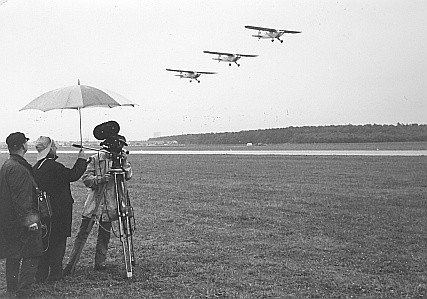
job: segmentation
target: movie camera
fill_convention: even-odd
[[[120,127],[118,123],[114,121],[109,121],[98,125],[94,128],[93,133],[94,137],[98,140],[103,140],[100,144],[105,151],[109,152],[112,156],[113,163],[112,168],[114,169],[123,168],[123,160],[125,156],[124,154],[128,154],[128,151],[123,150],[123,147],[128,145],[124,136],[118,134],[120,130]]]

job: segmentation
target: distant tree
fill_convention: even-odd
[[[427,141],[427,125],[414,123],[407,125],[399,123],[395,125],[380,125],[376,124],[356,125],[344,125],[291,127],[259,130],[254,130],[235,132],[196,134],[181,135],[150,138],[149,141],[170,140],[174,140],[181,144],[246,144],[249,142],[256,144],[305,143],[350,143],[373,142],[394,142],[417,141]]]

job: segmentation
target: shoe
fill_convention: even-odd
[[[16,290],[9,290],[9,288],[6,292],[6,294],[5,298],[15,298],[16,296]]]
[[[15,298],[28,299],[35,298],[31,295],[33,294],[28,290],[19,290],[15,293],[15,295],[16,293]]]
[[[45,279],[41,279],[36,277],[35,279],[35,283],[37,284],[41,284],[45,282],[47,280]]]
[[[48,281],[52,282],[64,280],[64,276],[62,275],[51,275],[53,276],[49,276]]]
[[[99,265],[95,265],[95,268],[94,266],[95,271],[102,271],[107,270],[107,266],[106,268],[105,264],[101,264]]]
[[[72,266],[71,265],[67,265],[63,270],[63,275],[64,277],[69,275],[71,274],[71,270]]]

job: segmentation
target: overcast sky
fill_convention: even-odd
[[[0,0],[0,99],[3,107],[0,120],[0,137],[3,141],[10,132],[23,131],[34,141],[39,135],[47,135],[57,140],[79,140],[79,119],[77,110],[57,110],[45,112],[33,110],[17,111],[36,97],[50,90],[77,84],[78,79],[81,84],[114,91],[137,103],[137,107],[82,109],[83,139],[93,139],[92,130],[99,123],[115,119],[121,126],[121,133],[129,140],[145,140],[156,135],[172,135],[194,133],[221,132],[313,125],[427,123],[427,1],[363,0],[329,1],[310,0],[306,1],[196,0],[163,1],[121,0]],[[283,36],[283,44],[251,37],[256,31],[245,29],[245,25],[303,31],[299,34]],[[260,55],[255,58],[241,58],[239,67],[215,61],[203,50]],[[201,84],[174,76],[165,68],[218,72],[200,77]]]

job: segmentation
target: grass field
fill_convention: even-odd
[[[427,297],[427,157],[309,156],[142,155],[130,155],[135,177],[128,182],[137,222],[135,240],[137,265],[134,279],[126,280],[120,243],[115,237],[111,239],[107,272],[93,272],[95,235],[90,236],[75,274],[62,282],[36,285],[36,298],[420,298]],[[75,198],[73,232],[77,232],[86,191],[80,181],[71,186]],[[4,260],[0,264],[0,297],[5,293]],[[66,154],[60,157],[60,161],[70,167],[75,155]],[[73,237],[69,239],[66,256],[70,253]],[[34,164],[35,155],[28,154],[28,160]]]

